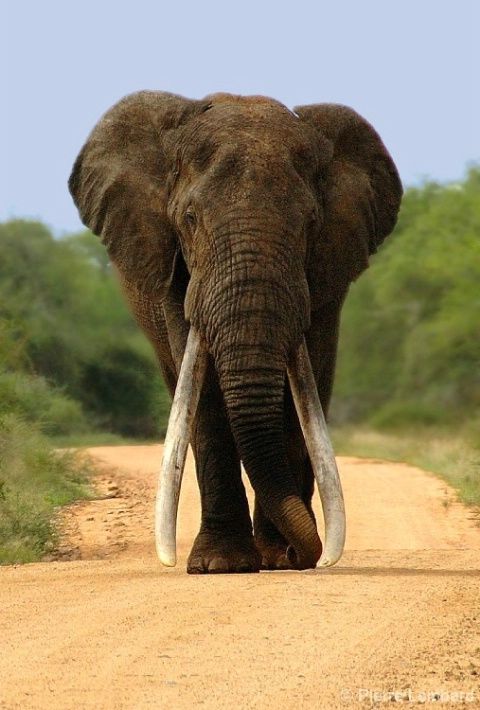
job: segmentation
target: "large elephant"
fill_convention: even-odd
[[[191,433],[202,505],[201,527],[187,561],[189,573],[254,571],[269,569],[314,567],[323,551],[311,505],[313,491],[312,450],[306,446],[286,372],[298,366],[302,344],[306,342],[312,370],[298,376],[316,383],[323,411],[327,413],[335,366],[340,311],[350,283],[368,266],[369,257],[395,226],[402,190],[395,165],[375,130],[353,110],[342,105],[320,104],[298,107],[293,112],[270,98],[217,94],[195,101],[165,92],[143,91],[120,100],[96,125],[74,164],[69,187],[84,223],[104,242],[133,312],[156,350],[165,380],[173,396],[189,337],[206,363],[206,372]],[[242,460],[256,495],[252,523],[241,475]],[[310,392],[306,418],[317,393]],[[342,519],[329,523],[342,529]]]

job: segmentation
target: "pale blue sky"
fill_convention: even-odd
[[[218,0],[173,0],[169,3],[151,0],[0,0],[2,35],[0,44],[2,107],[0,113],[1,169],[0,180],[0,219],[21,216],[41,218],[58,232],[76,230],[81,226],[65,185],[72,163],[91,128],[105,110],[123,95],[139,89],[164,89],[195,98],[220,90],[244,94],[266,94],[283,101],[287,106],[324,101],[351,105],[375,125],[396,161],[405,185],[414,184],[426,176],[442,181],[460,179],[468,162],[480,159],[479,35],[480,3],[475,0],[295,0],[244,0],[234,3]]]

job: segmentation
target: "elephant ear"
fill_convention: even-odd
[[[365,119],[348,107],[332,104],[320,104],[294,108],[298,117],[314,128],[323,143],[327,138],[333,145],[332,158],[319,178],[319,194],[323,202],[323,226],[315,237],[309,261],[310,271],[307,275],[309,283],[313,309],[318,308],[328,299],[343,295],[351,281],[355,280],[368,265],[369,258],[393,229],[395,225],[402,195],[402,187],[398,173],[392,159],[376,131]]]
[[[175,231],[167,215],[167,200],[169,177],[174,173],[176,144],[180,130],[191,118],[203,111],[203,104],[164,92],[142,91],[122,99],[105,114],[93,130],[75,162],[69,181],[69,188],[84,224],[100,237],[126,285],[155,300],[160,300],[168,288],[172,274],[177,246]]]

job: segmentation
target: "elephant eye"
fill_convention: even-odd
[[[186,211],[184,216],[186,224],[191,228],[194,228],[196,225],[196,216],[195,212],[192,207],[188,207]]]

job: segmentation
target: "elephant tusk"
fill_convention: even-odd
[[[166,566],[176,566],[176,522],[181,484],[192,424],[198,404],[206,369],[207,355],[201,344],[200,337],[194,329],[190,329],[172,405],[164,444],[163,457],[159,476],[155,509],[155,538],[157,554],[162,564]]]
[[[334,454],[318,394],[305,340],[304,338],[294,354],[288,370],[288,375],[295,405],[311,461],[321,500],[325,523],[325,544],[317,567],[326,567],[335,564],[341,557],[345,541],[345,513],[342,489]]]

